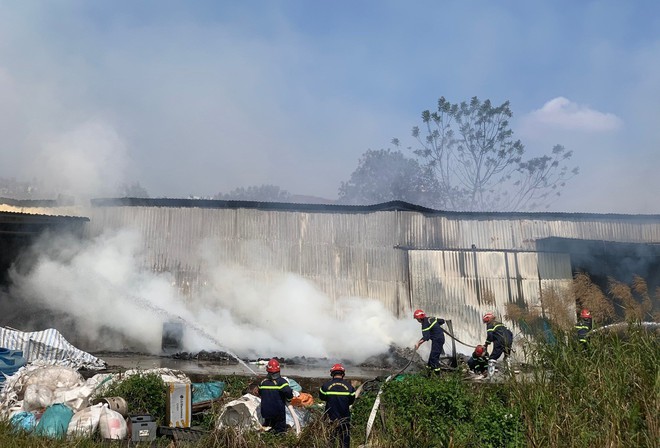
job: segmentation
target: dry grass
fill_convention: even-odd
[[[570,291],[559,290],[551,287],[543,290],[541,296],[542,307],[545,317],[553,321],[556,326],[562,329],[567,330],[571,329],[575,322],[575,301],[574,297]]]
[[[506,318],[516,322],[523,323],[531,330],[538,330],[543,327],[542,322],[550,322],[553,327],[567,332],[571,331],[576,319],[576,312],[583,308],[589,309],[595,321],[601,326],[616,322],[622,319],[638,321],[650,320],[655,321],[660,320],[660,311],[654,311],[654,302],[660,301],[660,288],[656,288],[654,297],[650,295],[647,281],[639,276],[634,276],[631,285],[609,278],[607,292],[605,292],[593,282],[587,273],[577,272],[574,277],[571,287],[567,290],[552,288],[546,288],[541,291],[541,308],[531,308],[525,303],[508,303],[506,307]]]
[[[616,316],[615,310],[612,301],[606,295],[597,285],[593,283],[589,275],[583,272],[579,272],[575,274],[572,284],[572,293],[575,298],[575,302],[578,309],[585,308],[589,309],[594,320],[602,324],[611,322]]]
[[[568,330],[574,325],[575,319],[575,300],[571,291],[560,290],[551,287],[545,288],[541,291],[541,307],[534,308],[530,308],[524,303],[508,303],[506,307],[506,318],[519,323],[523,322],[528,326],[532,328],[538,327],[543,320],[549,320],[553,322],[553,325],[557,326],[563,330]]]

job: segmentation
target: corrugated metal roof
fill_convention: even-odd
[[[47,228],[58,228],[75,226],[77,229],[84,223],[90,220],[84,217],[59,216],[47,215],[0,211],[0,234],[36,234],[41,232]]]
[[[100,198],[91,200],[91,204],[96,207],[108,207],[125,206],[148,207],[199,208],[251,208],[265,210],[277,210],[295,212],[361,213],[384,211],[413,211],[419,213],[445,216],[451,218],[460,218],[470,220],[527,219],[568,221],[569,220],[627,220],[660,221],[660,215],[654,214],[625,214],[609,213],[605,214],[591,213],[539,212],[476,212],[437,210],[401,201],[392,201],[368,205],[312,204],[235,200],[182,199],[172,198]]]

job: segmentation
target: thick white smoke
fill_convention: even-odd
[[[268,282],[258,282],[245,269],[222,261],[208,249],[203,257],[204,274],[207,280],[202,292],[188,298],[180,295],[172,277],[165,273],[155,273],[143,267],[143,242],[137,233],[127,230],[104,234],[90,241],[82,241],[71,238],[43,239],[33,251],[35,260],[29,273],[12,272],[15,293],[25,300],[39,303],[43,307],[63,311],[75,317],[78,328],[88,340],[96,341],[98,347],[121,349],[112,345],[112,341],[103,340],[102,327],[111,328],[142,344],[155,354],[160,351],[162,324],[175,316],[187,323],[184,340],[185,350],[190,351],[225,349],[242,357],[299,356],[340,359],[360,362],[370,356],[386,352],[391,344],[410,347],[419,335],[419,325],[411,319],[397,320],[379,301],[359,298],[344,298],[335,303],[311,282],[293,274],[272,273]]]

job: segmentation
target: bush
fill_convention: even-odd
[[[389,439],[397,446],[454,446],[477,447],[524,447],[524,431],[519,408],[512,404],[507,390],[500,385],[483,383],[474,385],[466,381],[459,372],[439,378],[416,375],[406,377],[401,381],[394,381],[387,384],[384,389],[383,396],[386,421],[385,431],[395,437]]]
[[[495,396],[488,396],[475,413],[470,433],[473,438],[476,439],[476,443],[468,443],[467,446],[476,446],[486,448],[513,447],[521,447],[525,446],[524,428],[522,423],[522,419],[518,407],[509,405]]]
[[[165,419],[167,394],[166,390],[166,386],[159,374],[154,373],[139,373],[111,383],[104,391],[102,397],[121,397],[126,399],[129,414],[148,414],[154,417],[159,425],[163,425]]]

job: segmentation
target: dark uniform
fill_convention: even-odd
[[[486,324],[487,336],[485,345],[493,344],[493,349],[489,357],[492,360],[497,360],[504,352],[505,359],[510,355],[513,339],[513,335],[509,329],[500,322],[493,320]]]
[[[488,368],[489,355],[487,351],[485,351],[479,356],[475,350],[472,355],[468,360],[467,363],[470,370],[476,373],[482,374],[486,372]]]
[[[322,385],[319,392],[320,399],[326,402],[325,415],[333,422],[337,422],[337,430],[332,434],[331,446],[334,446],[336,438],[339,438],[342,448],[348,448],[350,445],[350,411],[349,406],[353,404],[355,400],[355,390],[349,381],[342,378],[334,377]]]
[[[432,344],[427,366],[436,373],[440,373],[440,357],[444,352],[445,335],[444,331],[441,327],[445,322],[445,320],[437,317],[424,317],[421,322],[422,330],[422,339],[425,341],[431,340]]]
[[[592,328],[592,318],[580,318],[575,326],[577,334],[577,338],[581,346],[587,346],[587,337],[590,332]]]
[[[261,414],[265,422],[265,426],[270,426],[275,433],[282,433],[287,431],[285,405],[286,401],[293,399],[293,392],[287,381],[278,374],[270,374],[258,385],[259,394],[261,398]]]

